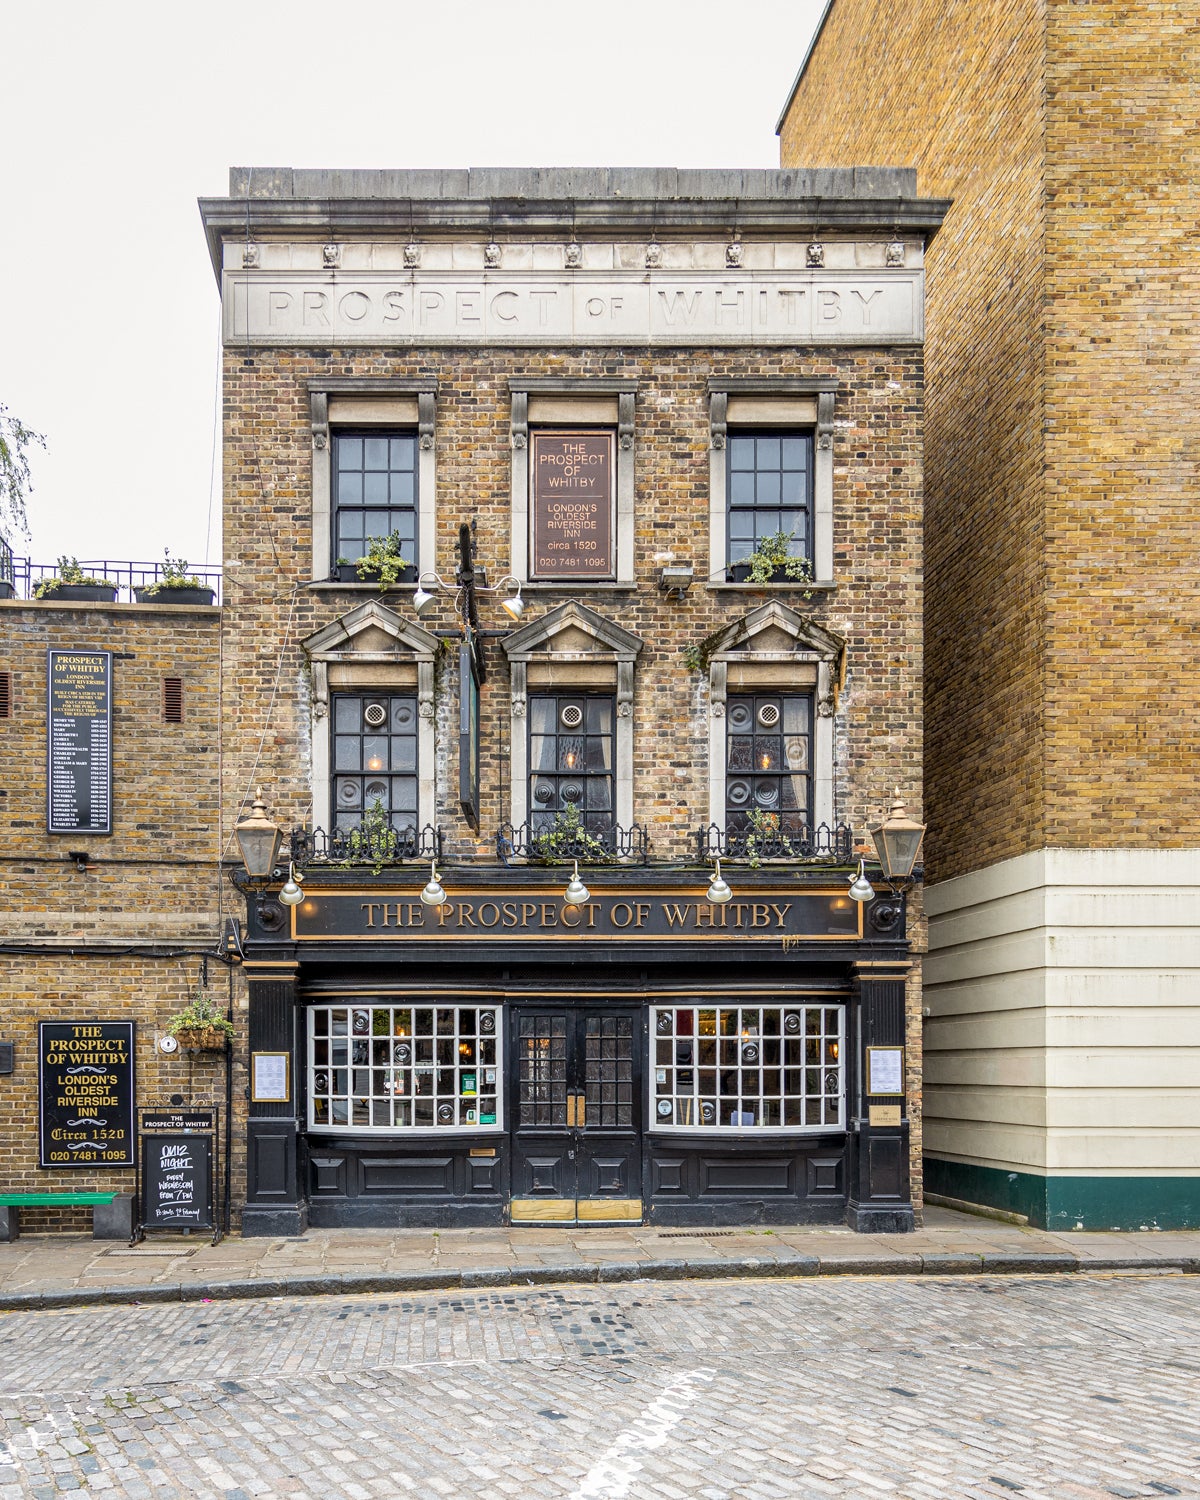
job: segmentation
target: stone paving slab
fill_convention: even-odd
[[[929,1210],[925,1226],[912,1234],[861,1235],[841,1226],[730,1226],[717,1229],[671,1229],[660,1226],[528,1227],[466,1229],[314,1230],[302,1237],[224,1240],[214,1247],[204,1237],[156,1236],[132,1248],[75,1236],[29,1236],[0,1248],[0,1309],[108,1301],[233,1299],[343,1292],[349,1287],[397,1292],[479,1286],[729,1277],[1020,1275],[1075,1272],[1200,1272],[1200,1233],[1047,1233],[939,1208]]]

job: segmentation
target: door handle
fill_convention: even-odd
[[[566,1101],[566,1123],[568,1127],[581,1127],[585,1126],[586,1096],[582,1093],[568,1093]]]

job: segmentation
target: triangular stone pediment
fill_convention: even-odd
[[[569,601],[508,635],[500,643],[510,661],[525,661],[536,655],[569,654],[573,656],[590,653],[632,661],[642,649],[643,642],[640,637],[576,601]]]
[[[438,647],[437,639],[422,627],[406,619],[377,600],[371,600],[356,607],[302,641],[302,647],[311,660],[341,660],[358,656],[386,656],[432,658]]]
[[[838,661],[846,648],[844,639],[778,601],[772,601],[755,609],[708,639],[705,655],[708,660],[745,656],[794,654],[828,662]]]

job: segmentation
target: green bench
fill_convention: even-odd
[[[135,1196],[132,1192],[80,1192],[46,1191],[0,1193],[0,1243],[16,1241],[20,1233],[20,1212],[22,1208],[89,1207],[93,1208],[93,1238],[104,1240],[130,1239],[133,1233]]]

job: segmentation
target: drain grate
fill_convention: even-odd
[[[732,1230],[687,1230],[673,1232],[659,1231],[659,1238],[684,1238],[697,1237],[702,1238],[733,1237],[744,1231]]]

